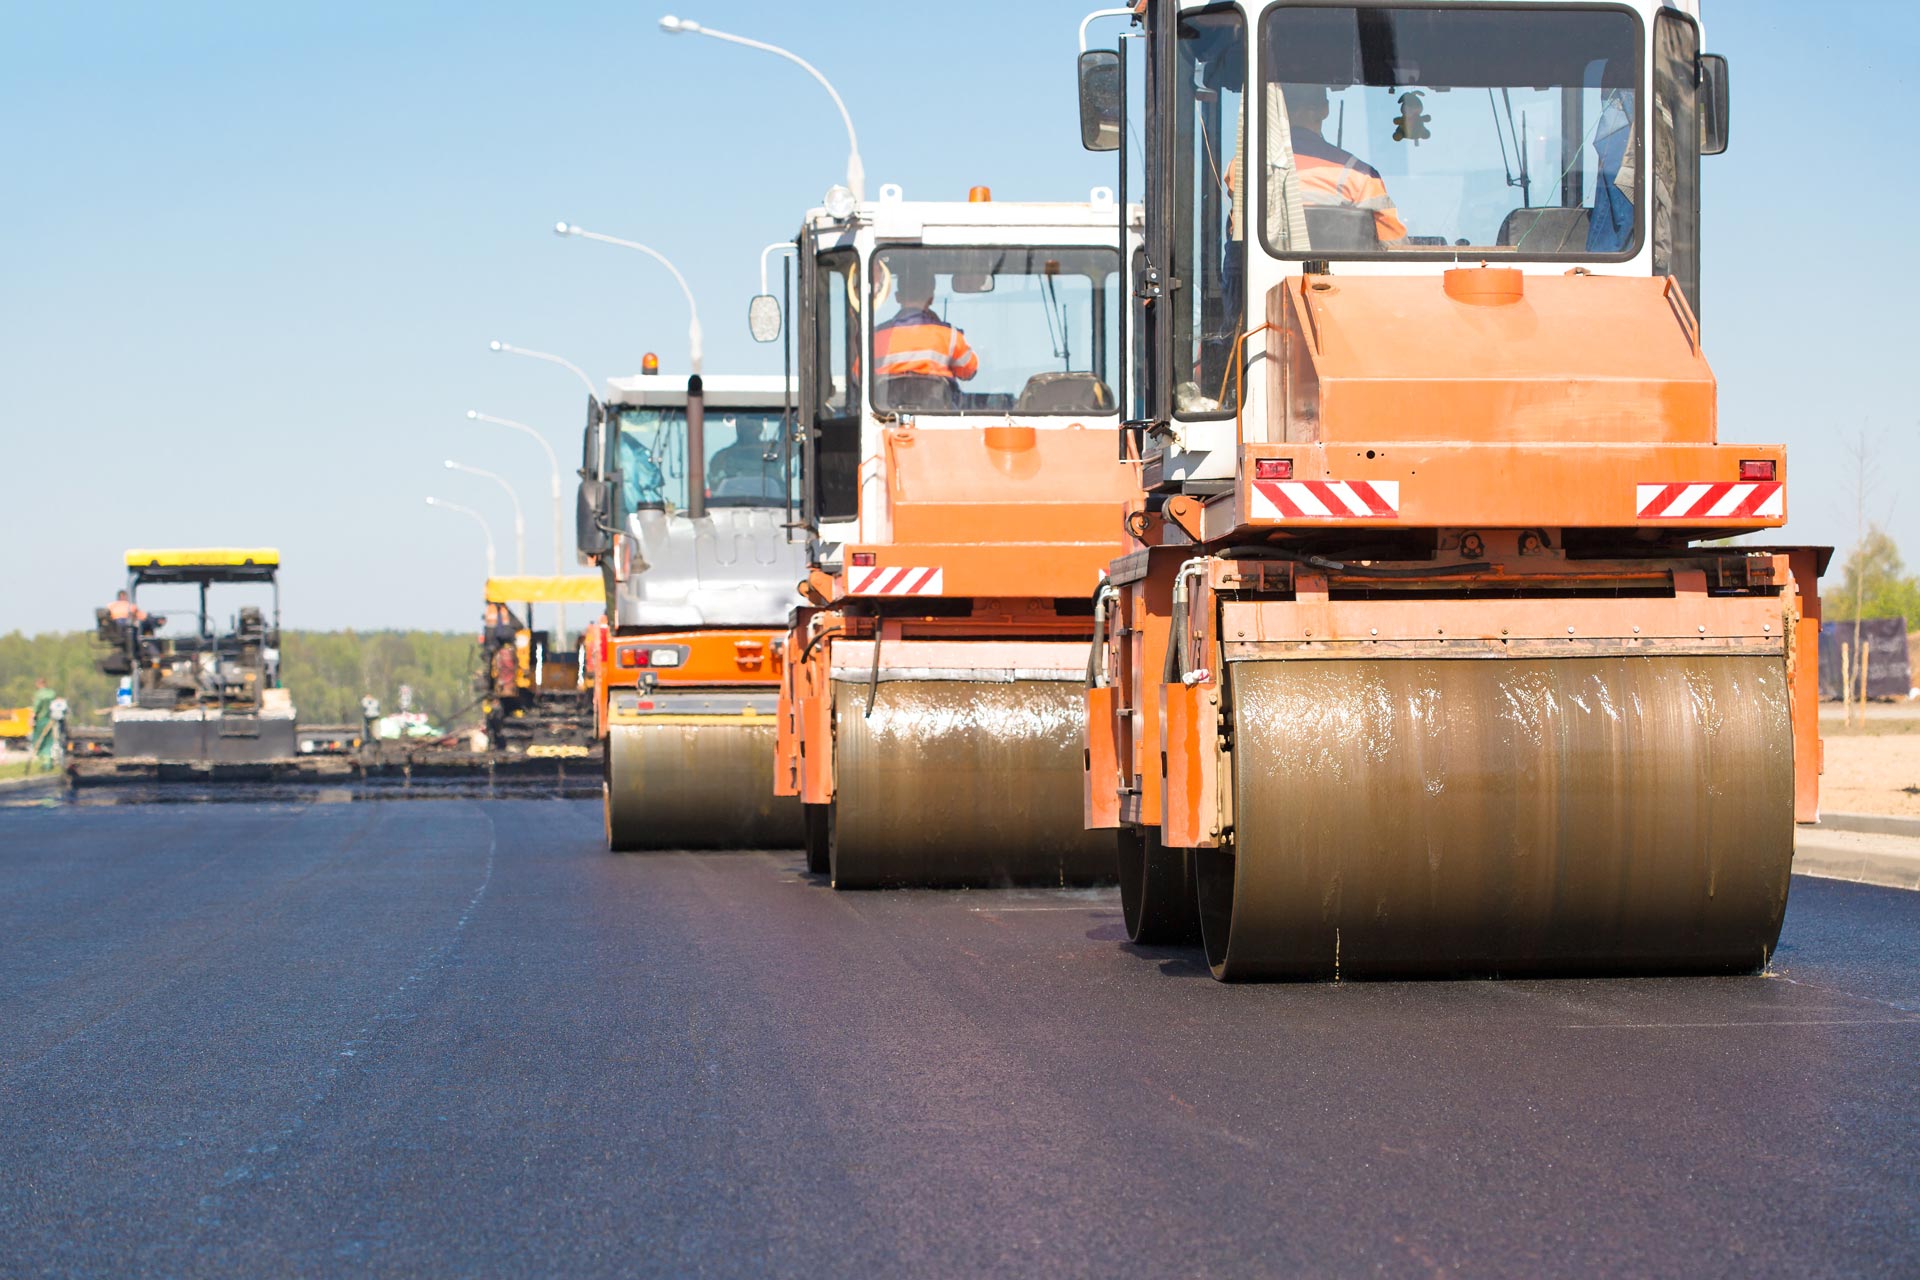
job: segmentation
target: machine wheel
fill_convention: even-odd
[[[1117,832],[1119,880],[1124,919],[1130,940],[1142,946],[1192,946],[1201,942],[1191,851],[1162,845],[1158,829],[1121,826]]]
[[[1204,948],[1214,975],[1221,979],[1332,979],[1339,976],[1752,972],[1764,966],[1777,940],[1786,904],[1793,848],[1793,751],[1786,671],[1778,655],[1446,660],[1285,660],[1230,665],[1234,844],[1194,856]]]
[[[835,797],[827,824],[831,874],[836,888],[1068,885],[1112,882],[1116,868],[1110,836],[1083,828],[1083,717],[1078,684],[1065,681],[976,682],[937,680],[884,682],[868,717],[866,685],[835,682]]]
[[[829,839],[830,805],[812,804],[803,804],[803,836],[807,870],[810,874],[830,875]]]
[[[802,843],[801,806],[797,800],[773,795],[774,733],[773,725],[744,725],[722,719],[714,724],[613,725],[608,732],[606,762],[606,811],[609,847],[617,851],[658,850],[799,848]]]

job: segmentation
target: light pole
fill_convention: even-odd
[[[554,354],[519,347],[511,344],[495,340],[489,343],[490,349],[496,352],[518,355],[543,361],[558,365],[572,372],[588,388],[590,399],[597,400],[597,391],[593,380],[576,365],[562,357]]]
[[[797,253],[796,244],[792,241],[785,241],[766,245],[760,254],[760,295],[765,296],[769,295],[768,272],[769,257],[778,252]]]
[[[473,519],[479,524],[485,538],[487,573],[489,578],[497,576],[495,546],[490,527],[483,516],[477,510],[430,496],[425,499],[427,506],[437,509],[463,514]]]
[[[482,413],[469,409],[466,415],[468,419],[503,426],[520,431],[535,439],[546,453],[550,471],[550,493],[552,502],[554,570],[555,575],[563,574],[563,530],[564,524],[559,463],[552,446],[540,432],[527,424]],[[560,621],[559,629],[564,635],[565,627],[563,605],[557,607]]]
[[[847,184],[855,202],[864,201],[864,173],[853,123],[841,97],[831,84],[819,70],[797,55],[783,48],[748,38],[719,31],[703,26],[697,22],[668,15],[661,18],[659,24],[662,30],[670,34],[697,34],[773,54],[799,66],[815,79],[826,91],[841,115],[848,134],[850,147],[847,165]]]
[[[510,499],[513,508],[516,555],[516,573],[525,574],[525,530],[522,508],[516,492],[510,483],[498,473],[470,466],[448,459],[443,463],[446,469],[474,475],[493,480],[505,490]]]
[[[563,237],[569,236],[611,244],[643,253],[653,258],[670,272],[681,289],[690,309],[689,343],[690,349],[690,372],[697,376],[701,371],[703,351],[702,334],[696,299],[685,278],[676,266],[662,254],[649,246],[637,242],[590,231],[565,221],[555,223],[555,233]]]

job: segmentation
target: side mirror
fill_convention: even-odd
[[[590,558],[603,555],[612,550],[612,536],[609,530],[613,519],[612,504],[613,482],[583,477],[578,490],[576,506],[576,546],[579,553]]]
[[[1083,147],[1092,152],[1112,151],[1120,148],[1122,105],[1120,98],[1120,54],[1115,50],[1088,50],[1079,55],[1077,67],[1080,128]]]
[[[1702,155],[1719,155],[1727,150],[1729,135],[1729,65],[1723,55],[1704,54],[1699,57],[1700,77],[1699,97],[1701,126],[1700,151]]]
[[[781,305],[778,299],[768,293],[753,297],[750,303],[748,319],[750,333],[754,341],[761,343],[770,343],[776,341],[780,335],[782,327]]]

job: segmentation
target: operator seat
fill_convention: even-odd
[[[958,394],[954,383],[948,378],[918,374],[899,374],[880,378],[878,387],[884,407],[895,412],[942,412],[958,409]]]
[[[1532,252],[1555,253],[1585,253],[1587,248],[1591,211],[1584,207],[1515,208],[1504,218],[1497,235],[1496,244],[1505,247],[1520,247]]]
[[[1338,206],[1309,206],[1304,209],[1308,232],[1308,244],[1313,252],[1371,252],[1380,249],[1377,224],[1374,214],[1368,210]]]
[[[1105,414],[1114,411],[1115,398],[1104,381],[1091,372],[1052,371],[1034,375],[1025,384],[1014,407],[1014,412],[1036,414],[1063,413]]]

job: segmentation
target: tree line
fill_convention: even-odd
[[[1920,629],[1920,575],[1908,574],[1895,540],[1879,525],[1869,525],[1859,543],[1850,552],[1836,581],[1830,577],[1822,586],[1822,611],[1826,621],[1851,621],[1855,619],[1905,618],[1909,632]]]
[[[379,699],[383,713],[398,710],[400,687],[411,688],[414,708],[428,714],[435,724],[450,728],[478,722],[474,680],[479,660],[475,637],[467,632],[351,631],[283,631],[280,675],[303,723],[359,723],[361,698],[368,693]],[[118,678],[102,674],[95,663],[102,650],[92,632],[54,632],[28,636],[16,631],[0,636],[0,708],[30,705],[35,679],[41,677],[70,703],[72,725],[105,725],[105,716],[91,713],[113,706]]]

